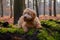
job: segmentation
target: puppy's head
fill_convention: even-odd
[[[24,21],[33,21],[34,20],[36,16],[36,12],[35,11],[28,8],[26,8],[23,13],[24,19]]]

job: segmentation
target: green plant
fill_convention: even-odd
[[[49,28],[55,30],[59,30],[60,32],[60,25],[53,21],[45,20],[46,21],[41,21],[41,25],[44,27]]]
[[[34,38],[36,37],[32,37],[32,36],[36,34],[34,34],[35,32],[37,33],[37,39],[38,38],[40,40],[60,40],[60,26],[58,22],[57,24],[57,21],[60,22],[57,20],[43,20],[41,21],[42,29],[38,29],[38,30],[40,32],[37,32],[36,31],[37,29],[32,29],[34,28],[29,29],[29,30],[26,34],[26,35],[24,35],[25,33],[23,29],[22,28],[14,28],[14,26],[13,24],[9,24],[9,27],[7,28],[3,28],[5,27],[0,28],[0,33],[4,33],[2,34],[9,33],[13,33],[11,34],[15,33],[13,34],[18,33],[20,35],[26,36],[27,34],[27,38],[28,36],[31,40],[31,36],[33,39]],[[17,25],[15,26],[16,27],[17,27]]]
[[[43,29],[42,32],[37,35],[38,39],[41,40],[56,40],[50,35],[49,35],[46,29]]]
[[[8,29],[7,31],[7,28],[0,28],[0,33],[7,33]]]
[[[30,29],[27,34],[31,36],[32,36],[35,31],[35,29]]]

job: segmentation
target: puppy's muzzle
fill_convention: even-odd
[[[31,19],[32,17],[30,15],[26,14],[24,15],[24,19]]]

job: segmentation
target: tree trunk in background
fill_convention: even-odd
[[[10,0],[10,9],[11,13],[10,18],[12,18],[12,0]]]
[[[45,0],[44,1],[44,17],[45,15]]]
[[[19,16],[20,18],[22,14],[24,9],[25,9],[25,0],[14,0],[14,24],[16,24],[19,18]]]
[[[39,16],[38,9],[38,5],[37,0],[35,0],[36,6],[36,10],[38,18]]]
[[[29,0],[27,1],[28,3],[28,9],[29,7]]]
[[[54,0],[54,15],[56,18],[56,0]]]
[[[34,0],[33,1],[33,10],[34,8]]]
[[[43,0],[39,0],[39,8],[38,6],[39,10],[39,15],[41,15],[41,1]]]
[[[25,1],[25,0],[22,1],[23,8],[22,6],[23,10],[26,8]]]
[[[3,17],[3,0],[1,0],[1,17]]]
[[[52,16],[52,0],[49,0],[49,16]]]

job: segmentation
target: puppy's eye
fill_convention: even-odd
[[[25,14],[26,14],[26,13],[25,12]]]
[[[26,13],[23,13],[24,16]]]
[[[30,13],[26,13],[29,15],[30,15]]]

